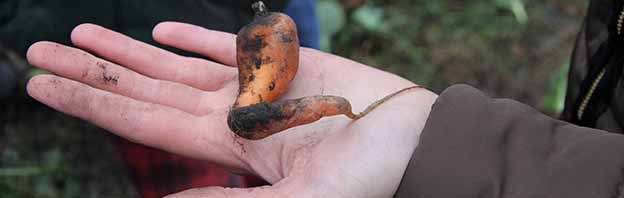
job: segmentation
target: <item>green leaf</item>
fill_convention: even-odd
[[[542,108],[545,110],[555,114],[559,114],[564,109],[565,101],[565,97],[567,89],[567,77],[569,66],[567,64],[562,67],[556,72],[555,72],[551,78],[550,88],[544,97],[542,101]]]
[[[381,29],[382,28],[384,12],[381,8],[370,5],[364,5],[356,10],[353,14],[352,17],[354,21],[365,28],[370,31],[377,31]]]
[[[46,153],[45,154],[45,160],[48,165],[58,165],[61,163],[62,163],[64,157],[61,151],[62,150],[58,148],[54,148]]]
[[[525,24],[528,20],[528,15],[526,11],[525,5],[523,1],[524,0],[495,0],[495,4],[499,7],[509,10],[513,14],[516,19],[517,22],[521,24]]]
[[[39,175],[45,173],[44,169],[40,167],[20,167],[18,168],[4,168],[0,169],[0,175],[1,177],[18,176],[28,176]]]
[[[343,9],[341,5],[337,1],[333,0],[328,0],[324,1],[319,1],[317,4],[317,15],[319,20],[320,32],[320,41],[321,49],[328,52],[331,48],[330,41],[333,35],[339,31],[345,24],[345,14]]]
[[[510,5],[510,9],[514,15],[518,23],[523,24],[525,24],[528,20],[528,16],[525,7],[524,2],[523,4],[522,0],[509,0],[511,1]]]

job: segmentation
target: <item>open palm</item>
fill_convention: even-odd
[[[423,89],[404,93],[385,103],[367,116],[357,121],[352,121],[343,116],[329,117],[308,125],[293,128],[261,140],[251,141],[236,136],[227,128],[226,117],[238,91],[235,51],[235,35],[206,29],[188,24],[165,22],[156,26],[153,33],[154,39],[161,43],[207,56],[216,62],[178,55],[140,42],[96,25],[84,24],[75,28],[71,36],[72,41],[79,49],[50,42],[39,42],[32,45],[27,54],[29,63],[57,74],[36,76],[28,83],[28,92],[34,98],[58,110],[86,120],[130,140],[183,155],[218,163],[236,172],[257,174],[274,185],[248,189],[228,189],[213,187],[185,191],[171,196],[190,197],[199,196],[252,197],[390,197],[395,192],[412,153],[436,95]],[[397,76],[345,59],[302,47],[300,69],[284,98],[295,98],[314,95],[335,95],[345,97],[351,101],[355,111],[359,111],[381,97],[414,84]]]

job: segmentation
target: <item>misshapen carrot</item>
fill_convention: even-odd
[[[361,118],[389,99],[403,92],[420,86],[409,87],[396,92],[376,101],[359,114],[354,114],[350,103],[345,98],[337,96],[313,96],[296,99],[277,101],[280,95],[287,90],[288,86],[294,77],[298,69],[299,59],[299,46],[296,27],[291,18],[281,13],[267,12],[263,3],[259,1],[251,5],[256,14],[254,21],[244,27],[239,31],[237,39],[237,56],[239,75],[239,94],[228,116],[228,127],[240,137],[255,140],[264,138],[290,128],[314,122],[326,116],[344,115],[354,120]]]

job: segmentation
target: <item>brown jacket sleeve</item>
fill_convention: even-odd
[[[575,198],[623,198],[624,170],[624,136],[576,126],[550,118],[525,105],[506,99],[492,99],[485,96],[480,91],[465,85],[456,85],[444,91],[433,106],[428,120],[398,190],[396,197],[437,198]]]

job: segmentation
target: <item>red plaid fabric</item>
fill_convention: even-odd
[[[267,183],[259,179],[251,177],[244,177],[232,174],[225,170],[213,164],[206,162],[187,158],[149,147],[130,142],[121,138],[115,137],[115,142],[117,149],[125,163],[138,192],[144,198],[155,198],[160,197],[191,188],[211,186],[242,187],[263,185]]]

